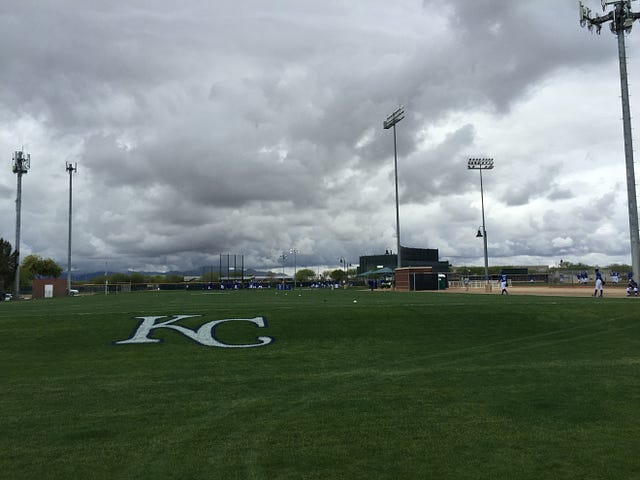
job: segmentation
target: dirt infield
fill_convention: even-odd
[[[516,295],[562,296],[579,297],[590,297],[594,292],[594,287],[589,285],[583,286],[542,286],[534,285],[530,286],[512,286],[508,288],[509,294]],[[470,288],[466,291],[464,287],[458,287],[448,288],[445,292],[458,293],[483,294],[489,294],[500,295],[501,291],[499,285],[492,284],[492,290],[488,292],[481,288]],[[622,287],[610,287],[604,286],[604,296],[610,298],[622,298],[626,297],[626,288]]]

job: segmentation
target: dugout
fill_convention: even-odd
[[[433,291],[442,290],[447,288],[447,280],[445,275],[434,272],[432,267],[407,267],[395,269],[395,286],[397,291]]]

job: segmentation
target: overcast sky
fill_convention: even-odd
[[[396,249],[393,133],[382,128],[383,120],[402,104],[407,115],[397,126],[401,244],[435,249],[455,266],[483,264],[483,245],[475,234],[482,223],[479,172],[466,170],[468,157],[493,157],[496,168],[483,174],[490,265],[551,265],[563,260],[601,265],[631,261],[616,37],[605,27],[600,36],[580,27],[575,0],[320,0],[124,0],[4,0],[0,5],[0,151],[0,236],[15,243],[17,176],[12,173],[12,152],[22,149],[31,155],[31,170],[23,177],[20,255],[37,254],[67,266],[69,183],[65,162],[78,163],[73,180],[73,267],[78,269],[167,270],[217,265],[219,253],[244,254],[245,268],[280,269],[282,252],[297,249],[297,265],[339,267],[341,257],[356,266],[359,256]],[[640,113],[640,29],[626,38],[632,115]],[[599,0],[585,0],[595,13],[601,13]]]

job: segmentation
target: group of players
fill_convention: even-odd
[[[599,269],[595,269],[595,275],[596,279],[594,292],[592,296],[594,297],[598,296],[603,298],[603,291],[604,281],[601,273]],[[632,274],[630,272],[628,275],[628,284],[626,289],[626,293],[627,297],[635,296],[636,298],[638,295],[638,284],[633,278]],[[503,274],[500,277],[501,295],[508,295],[507,287],[508,283],[507,275]]]
[[[595,296],[603,297],[603,291],[604,281],[601,273],[599,269],[595,269],[595,273],[596,279],[594,292],[592,296],[597,297]],[[635,296],[636,298],[638,295],[638,284],[633,278],[632,273],[628,273],[628,282],[626,292],[627,297]]]

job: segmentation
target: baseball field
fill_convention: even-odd
[[[323,290],[210,292],[156,291],[0,303],[0,362],[2,385],[0,400],[0,473],[6,479],[593,479],[640,479],[640,299],[609,295],[592,299],[590,288],[562,296],[529,289],[523,295],[514,287],[507,298],[498,294],[471,295],[463,291],[417,293]]]

